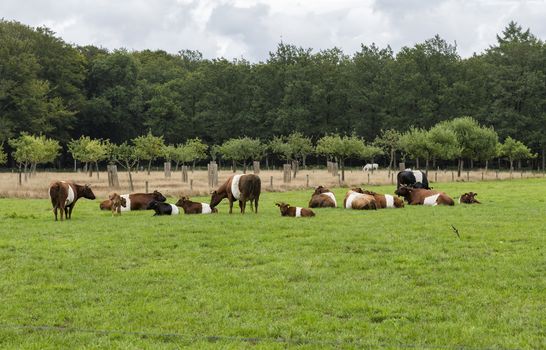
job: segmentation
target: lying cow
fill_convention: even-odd
[[[401,196],[405,198],[409,205],[427,205],[431,206],[442,205],[446,205],[453,206],[454,202],[452,198],[447,195],[446,193],[433,190],[429,190],[425,189],[403,186],[394,192],[396,195]]]
[[[150,202],[147,207],[146,209],[155,211],[155,214],[152,216],[173,215],[177,215],[180,213],[179,208],[175,205],[167,203],[154,200],[154,201]]]
[[[475,203],[478,204],[482,204],[474,197],[478,195],[478,194],[473,192],[470,192],[462,194],[459,199],[459,204],[463,203],[466,204],[471,204]]]
[[[377,209],[386,208],[403,208],[404,204],[403,200],[398,197],[395,197],[391,195],[387,194],[380,194],[372,191],[364,190],[363,189],[362,193],[367,194],[373,196],[376,202],[376,205]]]
[[[419,170],[405,169],[404,171],[400,171],[397,175],[397,190],[402,186],[408,186],[416,188],[422,188],[430,190],[429,183],[427,177],[425,173]]]
[[[60,218],[62,222],[65,216],[67,220],[71,218],[72,211],[77,200],[82,197],[93,200],[96,198],[92,190],[89,185],[80,185],[67,181],[55,181],[50,184],[48,192],[52,203],[55,220],[56,222],[58,220],[57,211],[60,210]]]
[[[165,202],[166,198],[162,194],[156,190],[152,193],[142,193],[124,194],[120,196],[126,200],[126,206],[121,208],[122,212],[128,211],[139,210],[147,210],[149,205],[152,201]],[[100,203],[100,210],[111,210],[112,206],[112,201],[109,199]]]
[[[127,207],[126,198],[122,197],[118,194],[117,193],[113,193],[109,195],[109,199],[112,203],[111,208],[112,216],[117,215],[121,215],[122,208],[123,208]]]
[[[367,163],[363,168],[362,170],[365,171],[377,170],[378,168],[378,164],[376,163]]]
[[[309,202],[309,208],[324,208],[328,207],[335,208],[337,207],[337,202],[334,194],[328,189],[322,186],[318,186],[315,190]]]
[[[276,204],[280,209],[281,216],[298,217],[311,217],[315,216],[315,213],[310,209],[300,207],[296,207],[290,206],[290,205],[283,202],[279,202],[281,203],[276,203]]]
[[[373,195],[365,194],[361,188],[354,188],[348,191],[344,199],[344,208],[349,209],[353,209],[366,210],[373,209],[373,210],[377,209],[377,204],[375,199]]]
[[[185,197],[183,196],[177,201],[176,206],[181,207],[184,211],[185,214],[203,214],[218,213],[217,208],[212,208],[209,204],[205,203],[194,202],[189,199],[189,197]]]

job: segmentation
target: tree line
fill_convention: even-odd
[[[395,54],[388,46],[384,48],[362,45],[359,51],[350,56],[337,48],[315,51],[281,42],[265,62],[252,63],[242,59],[205,59],[198,51],[182,50],[175,54],[157,50],[129,51],[122,49],[110,51],[96,46],[77,46],[66,43],[47,27],[32,28],[17,22],[0,20],[0,142],[4,159],[13,165],[17,162],[11,140],[33,135],[59,141],[58,167],[70,166],[74,154],[68,145],[73,141],[88,136],[92,147],[96,146],[93,140],[105,140],[120,147],[129,146],[148,131],[163,138],[164,144],[183,145],[197,139],[208,147],[211,157],[218,153],[218,147],[225,145],[223,156],[226,160],[240,161],[227,150],[244,146],[232,140],[275,140],[278,158],[288,158],[281,148],[295,131],[321,149],[326,141],[318,142],[327,136],[350,140],[354,137],[372,145],[378,136],[385,142],[393,135],[410,131],[417,138],[427,132],[427,144],[441,145],[452,138],[441,124],[467,115],[481,125],[494,129],[501,141],[510,138],[522,142],[541,158],[532,161],[535,168],[544,165],[546,146],[546,50],[544,42],[516,23],[510,22],[490,48],[469,58],[460,58],[456,46],[437,36],[411,47],[405,47]],[[408,136],[402,140],[407,147],[409,155],[434,162],[439,156],[422,145],[409,146]],[[466,153],[457,157],[459,164],[465,159],[482,161],[486,156]],[[183,151],[173,147],[169,156],[172,160],[188,158],[175,153]],[[379,156],[392,162],[393,148]],[[303,162],[305,157],[301,154],[296,157]],[[261,152],[253,145],[253,152]]]
[[[84,169],[92,176],[94,166],[99,177],[99,162],[116,163],[126,169],[131,180],[131,173],[141,162],[147,165],[148,175],[153,161],[160,160],[170,163],[175,162],[177,171],[179,164],[191,164],[204,159],[229,161],[234,172],[239,164],[246,173],[248,162],[263,160],[273,154],[292,166],[293,177],[297,176],[300,164],[306,168],[306,158],[311,155],[323,157],[340,165],[341,171],[341,179],[345,181],[345,164],[347,159],[361,159],[371,163],[378,157],[385,155],[389,158],[389,173],[395,166],[397,153],[401,154],[403,161],[407,158],[415,159],[418,167],[420,159],[425,161],[425,171],[429,170],[429,162],[443,161],[458,160],[458,177],[463,169],[464,159],[485,162],[486,170],[491,159],[505,157],[509,162],[511,172],[514,167],[514,162],[537,157],[528,147],[520,141],[508,137],[500,144],[497,132],[493,128],[482,126],[472,117],[463,117],[440,122],[429,129],[411,127],[408,131],[401,133],[393,129],[383,130],[372,143],[356,135],[329,134],[322,137],[314,144],[311,139],[299,132],[294,132],[285,137],[275,137],[268,141],[247,137],[231,138],[221,144],[210,147],[198,138],[188,140],[182,144],[166,144],[163,136],[156,136],[150,131],[146,134],[120,144],[113,143],[109,140],[95,139],[85,136],[71,140],[68,144],[68,150],[74,160],[84,164]],[[37,164],[52,162],[60,154],[61,146],[58,141],[47,138],[43,135],[37,136],[24,133],[17,138],[9,139],[8,143],[14,149],[12,156],[17,163],[20,172],[24,173],[25,180],[35,172]],[[0,162],[6,162],[6,153],[0,155]]]

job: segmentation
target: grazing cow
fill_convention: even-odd
[[[337,208],[337,202],[334,194],[328,189],[322,186],[318,186],[315,190],[309,202],[309,207],[314,208],[320,207],[324,208],[328,207]]]
[[[300,207],[296,207],[290,206],[290,205],[283,202],[279,202],[281,203],[276,203],[276,204],[280,209],[281,216],[298,217],[311,217],[315,216],[315,213],[310,209]]]
[[[153,199],[148,205],[146,209],[150,210],[150,209],[155,211],[155,214],[152,216],[171,215],[177,215],[179,214],[179,210],[177,206],[172,204],[167,203],[154,200]]]
[[[224,198],[227,198],[229,202],[229,213],[232,214],[233,203],[238,200],[241,213],[245,214],[246,202],[250,201],[252,211],[253,200],[255,205],[255,212],[258,213],[258,203],[261,191],[261,181],[258,175],[250,174],[245,174],[243,175],[233,175],[215,191],[211,192],[211,198],[210,207],[213,208],[217,206]]]
[[[60,210],[60,218],[62,222],[65,216],[67,220],[71,218],[72,211],[77,200],[82,197],[93,200],[96,198],[92,190],[89,185],[80,185],[67,181],[53,181],[49,187],[49,193],[53,207],[53,211],[55,216],[55,221],[58,221],[57,211]]]
[[[147,210],[149,205],[152,201],[165,202],[166,198],[162,194],[156,190],[152,193],[142,193],[124,194],[120,196],[126,200],[126,206],[121,208],[121,212],[136,210]],[[112,205],[112,201],[109,199],[100,203],[100,210],[111,210]]]
[[[473,192],[470,192],[462,194],[459,199],[459,204],[463,203],[467,204],[471,204],[475,203],[478,204],[482,204],[474,197],[478,195],[478,194]]]
[[[395,197],[391,195],[387,194],[380,194],[372,191],[364,190],[363,189],[363,193],[366,194],[373,196],[376,202],[376,205],[377,209],[386,208],[403,208],[404,204],[403,200],[398,197]]]
[[[354,188],[348,191],[344,199],[344,208],[349,209],[353,209],[366,210],[373,209],[373,210],[377,209],[377,204],[375,198],[371,195],[363,193],[365,192],[360,188]]]
[[[126,199],[126,198],[122,197],[118,194],[117,193],[113,193],[109,195],[109,199],[112,203],[111,208],[112,216],[117,215],[121,215],[121,209],[127,206]]]
[[[405,169],[404,171],[400,171],[397,175],[397,189],[404,185],[409,186],[416,188],[422,188],[430,190],[429,183],[425,173],[419,170]]]
[[[206,203],[193,202],[187,197],[183,196],[177,201],[176,206],[183,208],[185,214],[203,214],[218,213],[217,208],[212,207]]]
[[[368,163],[363,167],[363,171],[377,170],[378,168],[378,164],[376,163]]]
[[[432,206],[441,205],[445,205],[454,206],[454,201],[446,193],[432,190],[403,186],[394,192],[396,195],[401,196],[405,198],[409,205],[427,205]]]

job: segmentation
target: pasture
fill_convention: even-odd
[[[262,193],[259,214],[227,214],[226,200],[219,207],[220,214],[153,218],[150,211],[125,213],[119,218],[98,210],[99,201],[80,200],[76,205],[71,222],[54,222],[48,199],[0,199],[0,348],[117,348],[124,349],[161,348],[327,348],[546,348],[546,179],[506,181],[432,184],[455,198],[464,191],[478,192],[482,205],[446,207],[410,207],[372,211],[354,211],[342,209],[315,209],[316,218],[282,218],[274,203],[281,200],[297,206],[306,206],[312,190]],[[381,193],[393,193],[393,185],[368,187]],[[346,188],[332,188],[340,205]],[[453,233],[452,224],[459,231],[460,239]]]

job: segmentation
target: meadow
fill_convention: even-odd
[[[56,349],[60,348],[155,349],[192,348],[255,349],[300,348],[438,348],[445,349],[520,348],[531,349],[546,348],[546,179],[440,183],[432,185],[455,197],[466,191],[478,192],[481,205],[445,207],[410,207],[372,211],[354,211],[342,209],[316,209],[316,218],[280,218],[276,200],[306,207],[311,190],[262,193],[259,214],[228,214],[225,200],[219,207],[219,215],[152,217],[152,212],[130,212],[118,217],[98,210],[98,201],[79,200],[70,222],[54,222],[48,199],[0,199],[0,348]],[[393,185],[366,187],[382,193],[393,193]],[[333,188],[339,205],[347,188]]]

